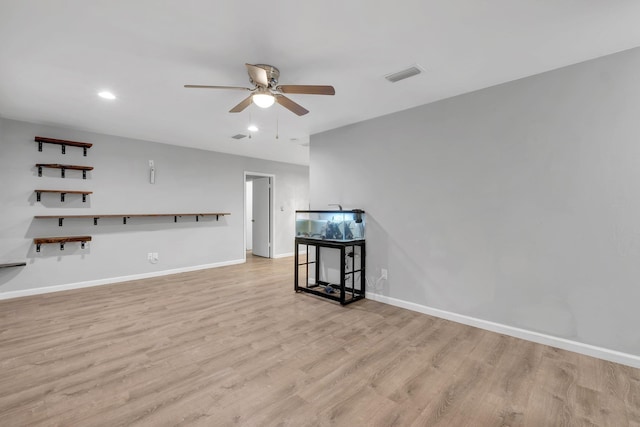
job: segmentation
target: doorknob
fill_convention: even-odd
[[[255,222],[254,218],[253,220],[252,218],[251,222]]]

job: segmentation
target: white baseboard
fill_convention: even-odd
[[[144,273],[126,276],[115,277],[75,283],[45,287],[15,291],[11,291],[0,293],[0,300],[16,298],[21,297],[69,290],[110,284],[175,274],[206,269],[214,268],[244,263],[246,260],[241,259],[195,266],[185,267],[168,270]]]
[[[281,258],[292,257],[294,256],[294,253],[292,252],[289,253],[277,254],[273,256],[273,259],[277,259]]]
[[[630,354],[582,343],[533,331],[518,328],[447,311],[426,306],[378,294],[366,292],[366,298],[376,301],[441,318],[491,331],[518,338],[602,359],[622,364],[636,368],[640,368],[640,357]]]
[[[289,252],[291,253],[286,253],[274,255],[273,258],[276,259],[289,257],[293,257],[295,254],[295,252]],[[298,253],[302,254],[306,254],[306,251],[301,251]]]

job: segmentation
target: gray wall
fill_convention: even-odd
[[[340,202],[347,208],[364,208],[367,212],[367,263],[369,280],[374,283],[383,268],[388,268],[389,279],[369,290],[387,297],[640,356],[640,338],[636,331],[640,318],[640,146],[640,49],[636,49],[312,136],[311,145],[310,187],[312,208],[325,209],[327,204]]]
[[[0,210],[0,262],[27,260],[28,266],[16,269],[0,269],[0,293],[105,279],[242,260],[244,256],[244,171],[275,174],[275,255],[293,253],[294,211],[308,207],[308,167],[224,154],[9,120],[0,119]],[[133,213],[176,213],[181,212],[231,212],[218,221],[209,217],[196,222],[193,217],[179,218],[176,224],[172,218],[131,218],[125,226],[120,219],[102,219],[96,227],[90,219],[66,219],[63,227],[58,227],[57,220],[34,220],[33,215]],[[46,245],[39,254],[32,243],[32,238],[63,235],[93,235],[93,240],[84,251],[75,243],[69,243],[63,252],[55,245]],[[79,148],[68,147],[66,156],[61,154],[59,146],[44,144],[42,152],[38,152],[34,136],[93,142],[93,146],[85,158]],[[80,171],[68,171],[65,179],[59,178],[59,170],[44,170],[44,177],[38,177],[35,163],[63,163],[95,166],[87,180],[82,180]],[[57,194],[44,194],[38,203],[33,189],[47,189],[76,189],[94,191],[85,204],[79,196],[68,195],[65,203],[60,202]],[[156,161],[156,185],[149,184],[149,159]],[[159,252],[159,262],[151,265],[147,260],[147,252]]]

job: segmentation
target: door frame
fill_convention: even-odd
[[[273,174],[258,172],[244,171],[243,180],[243,221],[244,225],[243,232],[243,258],[246,263],[246,252],[247,248],[246,241],[247,218],[246,193],[246,187],[247,177],[250,176],[266,177],[271,178],[270,207],[269,232],[270,249],[269,247],[269,258],[274,258],[275,250],[275,241],[274,236],[276,235],[275,230],[275,205],[276,183],[276,176]]]

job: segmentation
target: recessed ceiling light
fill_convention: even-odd
[[[252,124],[253,125],[249,125],[247,129],[251,132],[257,132],[259,130],[257,126]]]
[[[101,98],[112,100],[116,99],[116,96],[112,93],[108,91],[103,91],[98,93],[98,96],[103,97]]]

